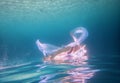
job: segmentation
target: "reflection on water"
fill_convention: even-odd
[[[90,69],[86,67],[87,68],[82,67],[82,68],[73,69],[72,71],[68,71],[68,73],[72,74],[71,75],[67,77],[66,76],[63,83],[67,82],[72,83],[70,82],[79,83],[85,83],[87,79],[90,79],[94,74],[94,72],[90,71],[86,71]]]
[[[88,67],[82,67],[81,65],[81,67],[68,70],[64,72],[58,73],[57,72],[54,76],[54,74],[48,75],[42,77],[40,83],[50,83],[48,82],[53,83],[87,83],[88,78],[89,79],[94,75],[95,71],[96,70],[93,70]]]
[[[27,83],[87,83],[87,80],[91,78],[92,76],[93,78],[93,76],[96,71],[97,70],[90,69],[91,65],[88,65],[88,64],[85,60],[86,64],[82,64],[78,66],[62,64],[43,64],[45,63],[40,64],[39,62],[34,62],[21,65],[19,65],[12,67],[5,68],[0,70],[0,83],[16,83],[20,82]]]
[[[75,60],[77,61],[70,63],[72,62],[67,63],[69,62],[65,63],[61,63],[63,65],[67,64],[66,67],[66,69],[68,65],[69,66],[73,67],[62,72],[57,72],[57,71],[61,71],[62,70],[57,70],[56,73],[54,74],[46,75],[42,77],[40,83],[86,83],[88,79],[89,79],[95,75],[93,74],[97,71],[96,70],[92,70],[90,67],[90,64],[89,66],[87,60],[88,62],[88,56],[87,55],[83,55],[81,58],[77,57],[78,59]],[[54,70],[54,67],[51,69]],[[55,66],[55,62],[54,65],[51,66]],[[59,65],[61,67],[60,62]]]

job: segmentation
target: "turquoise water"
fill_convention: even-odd
[[[30,82],[36,83],[45,78],[44,76],[50,75],[52,79],[51,83],[57,83],[62,77],[57,76],[60,79],[52,78],[57,75],[69,76],[65,72],[69,70],[69,67],[65,67],[61,66],[57,69],[56,64],[51,66],[56,68],[51,68],[51,70],[49,70],[50,65],[46,65],[44,70],[42,74],[37,70],[41,70],[39,66],[35,66],[39,64],[39,65],[45,66],[42,62],[43,55],[42,54],[38,49],[35,43],[36,40],[39,39],[43,42],[52,44],[58,46],[63,46],[71,42],[72,40],[69,34],[70,31],[75,28],[81,26],[85,27],[88,31],[89,32],[89,36],[84,42],[86,45],[88,50],[89,56],[88,64],[90,69],[90,73],[91,72],[95,70],[95,75],[90,78],[88,82],[89,83],[104,83],[111,82],[111,83],[120,81],[119,78],[120,71],[118,65],[120,64],[118,63],[120,56],[119,58],[120,53],[119,48],[119,31],[120,23],[119,25],[120,19],[120,14],[119,10],[120,2],[119,0],[79,0],[81,1],[75,0],[34,0],[0,0],[0,70],[0,82],[17,83],[21,82],[26,83],[32,83]],[[63,70],[64,71],[56,71],[60,69],[59,68]],[[24,74],[22,73],[27,72]]]
[[[67,82],[72,83],[72,82],[74,83],[75,82],[75,77],[74,80],[74,81],[70,81],[73,80],[73,78],[69,73],[68,75],[67,71],[72,70],[76,68],[78,68],[78,66],[72,66],[68,65],[42,65],[44,64],[38,65],[40,63],[36,62],[33,62],[35,63],[29,63],[22,65],[20,65],[18,66],[5,69],[2,69],[0,72],[1,72],[0,75],[1,79],[0,77],[0,82],[3,83],[63,83]],[[90,66],[86,65],[88,66],[79,66],[80,67],[85,68],[85,69],[80,71],[79,73],[84,76],[80,77],[82,78],[77,79],[76,83],[77,82],[78,83],[82,83],[82,80],[88,79],[92,77],[89,77],[89,75],[99,70],[93,70],[86,68]],[[68,81],[66,78],[66,77],[69,79]]]

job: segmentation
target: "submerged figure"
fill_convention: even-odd
[[[86,29],[82,27],[79,27],[77,28],[72,31],[71,32],[70,34],[74,41],[69,44],[65,46],[60,48],[61,47],[58,47],[48,44],[41,43],[38,39],[36,42],[37,46],[42,53],[43,53],[44,57],[44,62],[59,64],[65,64],[63,63],[68,64],[74,64],[72,65],[79,64],[84,64],[84,61],[88,60],[87,59],[87,54],[86,45],[82,45],[82,43],[88,35],[88,33]]]
[[[41,43],[38,39],[36,42],[36,43],[39,49],[43,54],[44,55],[44,59],[43,61],[48,63],[61,64],[66,64],[75,66],[79,66],[76,68],[74,68],[66,71],[66,73],[69,75],[62,78],[57,80],[57,81],[51,83],[86,83],[86,79],[90,79],[94,74],[95,71],[92,71],[89,67],[86,60],[88,60],[87,50],[86,49],[86,45],[82,44],[82,43],[88,35],[88,33],[86,29],[82,27],[77,27],[79,28],[74,29],[70,34],[73,39],[73,42],[72,42],[68,44],[63,47],[58,47],[48,44]],[[50,76],[46,76],[44,80],[40,81],[40,83],[48,83],[46,82],[50,80],[48,79],[52,79],[50,74]],[[45,82],[42,82],[43,81]]]

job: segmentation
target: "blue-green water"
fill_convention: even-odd
[[[60,65],[56,67],[56,65],[46,65],[42,70],[36,65],[40,64],[44,67],[42,62],[43,55],[38,49],[35,43],[36,40],[39,39],[43,42],[52,44],[58,46],[63,46],[71,42],[72,40],[69,34],[71,30],[79,26],[83,26],[87,29],[89,33],[89,37],[84,41],[87,47],[89,55],[88,66],[91,72],[94,70],[96,71],[93,77],[91,77],[87,83],[107,83],[107,82],[111,83],[120,82],[119,77],[120,73],[119,68],[119,60],[120,56],[119,45],[119,33],[120,23],[119,25],[120,19],[120,1],[118,0],[69,0],[71,1],[65,0],[19,0],[0,0],[0,69],[1,67],[0,74],[0,82],[2,83],[6,82],[11,83],[15,82],[18,83],[32,83],[30,82],[36,83],[40,82],[40,80],[46,78],[43,76],[51,76],[51,83],[56,83],[62,79],[62,76],[57,78],[52,78],[57,75],[67,76],[66,71],[70,70],[68,66],[64,66],[64,67]],[[54,67],[52,68],[49,71],[49,67]],[[39,72],[40,69],[43,73]],[[74,68],[71,65],[70,68]]]

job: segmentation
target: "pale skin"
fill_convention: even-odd
[[[75,61],[76,59],[76,62],[80,63],[87,59],[86,54],[85,45],[81,46],[79,45],[77,45],[73,47],[67,47],[57,51],[57,52],[54,53],[44,58],[44,61],[48,62],[52,62],[58,64],[71,63],[71,61]],[[78,53],[81,53],[79,57]]]

